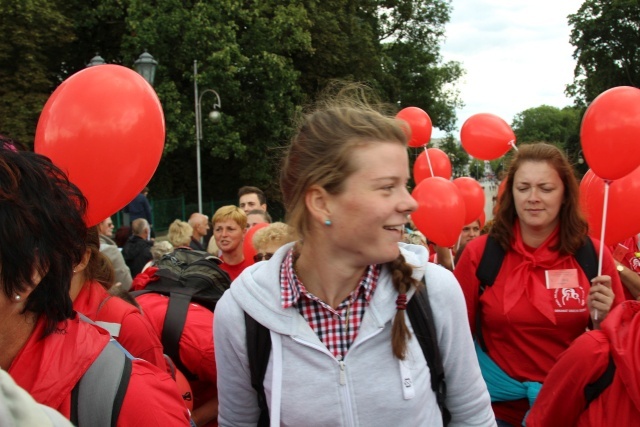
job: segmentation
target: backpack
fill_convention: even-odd
[[[426,282],[424,286],[419,287],[407,305],[406,311],[431,373],[431,387],[436,396],[436,400],[441,411],[444,426],[448,425],[451,419],[451,415],[445,406],[446,394],[446,386],[441,354],[439,350],[432,311],[430,306]],[[270,426],[270,420],[263,383],[271,350],[271,341],[269,329],[259,323],[245,312],[244,314],[246,331],[247,351],[251,375],[251,383],[258,395],[258,404],[261,412],[257,427],[266,427]]]
[[[505,252],[496,239],[489,235],[486,241],[486,245],[476,272],[476,276],[480,282],[479,293],[478,297],[480,298],[487,287],[492,286],[501,268],[505,256]],[[583,245],[575,252],[574,257],[589,280],[590,281],[598,275],[598,257],[591,238],[585,237]],[[475,322],[476,326],[476,338],[482,350],[486,353],[487,349],[482,333],[480,314],[480,310],[476,310]]]
[[[164,351],[174,362],[176,366],[185,376],[190,381],[196,380],[197,376],[189,371],[182,363],[179,356],[179,343],[184,327],[189,304],[194,301],[213,312],[218,301],[226,290],[230,287],[231,281],[227,273],[219,267],[220,259],[205,252],[182,248],[178,248],[174,252],[164,255],[155,265],[158,269],[151,280],[143,290],[132,292],[132,295],[137,296],[152,292],[169,296],[169,303],[163,327],[161,339]]]
[[[105,346],[98,357],[72,389],[71,398],[71,409],[70,420],[72,424],[81,427],[115,427],[117,423],[129,382],[132,370],[132,356],[119,344],[112,338],[109,343]],[[84,316],[78,312],[80,319],[88,323],[96,324]]]

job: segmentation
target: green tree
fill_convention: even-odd
[[[27,146],[32,146],[38,117],[46,101],[53,90],[60,82],[55,72],[59,65],[58,59],[64,52],[64,48],[74,37],[71,21],[60,12],[62,2],[47,0],[0,0],[0,32],[2,36],[0,43],[0,133],[6,135]]]
[[[452,134],[447,134],[443,142],[440,143],[439,148],[447,154],[451,162],[452,168],[452,174],[454,178],[463,176],[467,176],[467,171],[470,158],[466,151],[461,147],[459,143]]]
[[[185,194],[188,202],[196,198],[196,166],[193,62],[197,59],[199,90],[212,89],[221,94],[222,120],[216,125],[204,119],[202,147],[203,199],[234,199],[237,187],[248,183],[265,188],[272,201],[277,194],[276,178],[279,157],[290,136],[293,119],[307,102],[312,102],[327,83],[335,79],[364,81],[379,91],[383,100],[399,107],[415,105],[428,111],[435,126],[451,130],[455,122],[455,108],[461,105],[458,94],[449,88],[463,73],[458,63],[443,63],[438,50],[451,9],[449,0],[294,0],[287,2],[272,0],[250,0],[243,2],[228,0],[46,0],[0,0],[4,12],[0,28],[7,37],[0,38],[0,132],[32,139],[38,114],[52,90],[65,78],[83,68],[96,51],[108,62],[130,67],[145,48],[159,61],[155,89],[163,106],[167,133],[163,157],[150,185],[156,198]],[[206,118],[214,97],[205,93],[202,106]],[[108,153],[120,157],[127,153]]]
[[[570,42],[575,47],[574,56],[577,62],[574,73],[574,82],[567,87],[567,93],[574,97],[578,105],[585,106],[603,91],[616,86],[640,86],[640,2],[636,0],[586,0],[575,14],[569,15],[568,22],[572,28]]]
[[[561,109],[546,105],[527,109],[517,114],[514,118],[512,125],[518,143],[535,142],[547,142],[556,144],[564,148],[564,145],[575,132],[580,121],[580,109],[572,107],[565,107]]]

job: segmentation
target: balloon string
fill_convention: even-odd
[[[601,230],[599,251],[598,272],[598,276],[602,275],[602,270],[604,247],[606,222],[607,218],[608,204],[610,180],[604,180],[605,186],[604,193],[603,214],[601,226]],[[594,320],[598,321],[598,313],[597,309],[594,309]]]
[[[515,151],[519,151],[515,144],[515,140],[512,140],[508,142],[508,146],[509,144]]]
[[[453,252],[452,248],[449,248],[450,256],[451,258],[452,270],[455,269],[455,265]]]
[[[429,169],[431,174],[431,178],[435,176],[430,160],[430,158],[425,144],[424,148],[425,154],[428,164]]]

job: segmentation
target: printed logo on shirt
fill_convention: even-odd
[[[559,288],[554,290],[554,300],[556,304],[555,312],[565,313],[584,312],[586,309],[586,299],[585,290],[581,287],[576,288]]]
[[[640,272],[640,259],[636,257],[632,257],[629,263],[630,264],[630,268],[635,272]]]

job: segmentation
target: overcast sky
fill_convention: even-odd
[[[511,124],[514,116],[523,110],[545,104],[562,108],[573,103],[564,94],[565,86],[572,82],[575,62],[572,57],[573,47],[569,42],[570,30],[567,20],[568,15],[577,12],[584,0],[453,0],[451,20],[446,27],[446,41],[442,48],[444,61],[457,60],[467,72],[457,85],[465,107],[457,111],[458,125],[455,135],[459,138],[459,129],[467,118],[474,114],[484,112],[496,114]],[[434,127],[433,137],[439,137],[445,134]]]

